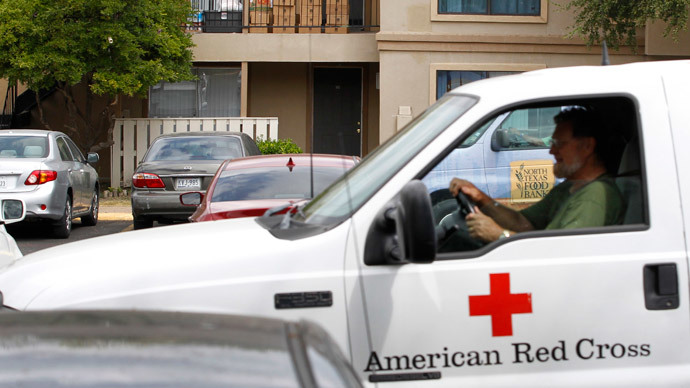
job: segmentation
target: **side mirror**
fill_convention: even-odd
[[[0,201],[0,222],[7,224],[18,222],[22,221],[25,217],[26,213],[25,205],[22,200],[10,199],[4,199]]]
[[[87,156],[87,162],[90,164],[94,164],[98,162],[99,160],[99,155],[96,153],[88,153]]]
[[[437,237],[433,219],[431,202],[425,186],[420,180],[413,180],[405,185],[399,194],[384,207],[377,215],[373,224],[369,230],[365,245],[364,260],[365,264],[371,265],[418,263],[429,263],[434,261],[437,248]]]
[[[493,134],[491,140],[491,149],[494,151],[499,151],[503,149],[510,148],[510,141],[507,129],[497,129]]]
[[[200,192],[188,192],[180,195],[180,201],[182,205],[189,206],[198,206],[200,205],[204,195]]]

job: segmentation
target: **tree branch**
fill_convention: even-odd
[[[41,104],[40,93],[40,91],[36,91],[35,94],[35,98],[37,106],[37,108],[39,112],[39,119],[44,128],[48,130],[52,130],[50,125],[47,120],[45,116],[45,113]]]

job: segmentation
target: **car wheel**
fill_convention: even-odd
[[[81,221],[82,225],[93,226],[97,224],[99,212],[99,195],[98,190],[95,190],[92,197],[92,200],[89,214],[81,217]]]
[[[133,220],[133,227],[135,230],[140,229],[151,228],[153,225],[153,220],[149,218],[145,217],[134,217]]]
[[[53,235],[58,238],[68,238],[71,232],[72,226],[72,205],[70,197],[68,195],[66,202],[64,211],[63,216],[53,227]]]

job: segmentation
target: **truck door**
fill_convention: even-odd
[[[567,106],[583,106],[605,112],[611,139],[607,153],[616,161],[609,172],[613,178],[629,177],[641,184],[634,190],[640,199],[635,206],[621,187],[621,196],[634,207],[634,217],[626,214],[622,223],[589,228],[523,232],[475,248],[470,245],[439,252],[432,264],[362,265],[360,276],[370,347],[368,354],[354,354],[354,368],[371,384],[387,382],[386,386],[414,387],[431,383],[435,386],[592,385],[682,385],[690,377],[687,366],[690,361],[690,318],[688,312],[688,272],[679,191],[674,164],[671,132],[659,84],[645,85],[644,93],[560,100],[542,104],[541,108],[558,111]],[[621,162],[623,153],[632,154],[630,162]],[[423,178],[434,166],[427,167],[418,178]],[[511,174],[521,167],[511,165]]]

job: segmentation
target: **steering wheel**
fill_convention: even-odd
[[[462,216],[463,220],[468,215],[475,212],[474,208],[474,204],[463,192],[459,191],[455,198],[457,202],[458,206],[458,211]]]
[[[484,245],[482,242],[471,237],[468,230],[465,219],[467,215],[474,212],[474,204],[464,193],[460,192],[454,199],[455,205],[455,209],[441,218],[436,227],[439,248],[439,252],[450,252],[465,251],[479,248]],[[438,204],[447,208],[451,204],[447,203],[454,200],[450,199]]]

